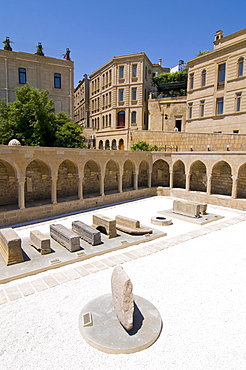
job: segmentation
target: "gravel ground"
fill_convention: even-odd
[[[246,221],[239,223],[188,241],[142,258],[124,263],[123,267],[133,281],[134,293],[147,299],[155,305],[162,316],[163,328],[159,339],[148,349],[129,355],[116,355],[103,353],[93,348],[84,341],[78,329],[78,319],[82,307],[94,298],[110,292],[110,283],[112,268],[107,269],[29,296],[4,304],[0,306],[0,369],[87,369],[130,369],[217,370],[246,370],[246,259],[245,234]],[[233,210],[212,207],[213,213],[224,214],[226,220],[240,213]],[[200,229],[201,227],[180,220],[178,233]],[[158,197],[139,202],[141,212],[145,209],[160,202]],[[135,217],[136,203],[125,204],[132,213],[130,217]],[[28,281],[34,277],[27,277],[22,281]],[[44,274],[55,273],[49,271]],[[12,281],[9,285],[17,283]]]

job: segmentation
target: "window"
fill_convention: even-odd
[[[242,77],[243,75],[243,70],[244,58],[240,58],[238,61],[238,77]]]
[[[237,93],[236,96],[236,110],[238,113],[241,109],[241,99],[242,93]]]
[[[136,111],[133,111],[131,114],[131,122],[132,124],[136,124]]]
[[[137,77],[137,64],[133,64],[132,67],[132,77],[135,78]]]
[[[188,118],[191,119],[192,117],[192,115],[193,103],[189,103],[188,106]]]
[[[219,115],[223,114],[224,106],[224,99],[222,96],[221,98],[217,98],[217,115]]]
[[[120,102],[124,101],[124,89],[119,89],[119,100]]]
[[[119,69],[119,77],[120,79],[124,79],[124,66],[120,66]]]
[[[132,88],[132,101],[136,101],[137,99],[137,88]]]
[[[218,88],[224,88],[225,79],[226,69],[226,65],[225,63],[218,65]]]
[[[204,117],[205,107],[205,100],[201,100],[200,103],[200,116],[203,117]]]
[[[25,84],[26,82],[26,69],[24,68],[19,68],[19,84]]]
[[[202,71],[201,80],[201,86],[204,87],[206,86],[206,70],[204,70]]]
[[[191,91],[194,87],[194,73],[191,73],[190,76],[190,82],[189,87],[190,85],[190,89]]]
[[[54,73],[54,88],[61,88],[61,74],[59,73]]]

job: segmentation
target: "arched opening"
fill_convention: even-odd
[[[124,141],[125,140],[121,139],[119,141],[119,150],[124,150]]]
[[[97,229],[97,230],[106,235],[108,235],[106,228],[103,226],[99,226],[95,228]]]
[[[18,183],[16,177],[14,168],[8,163],[4,161],[1,160],[0,163],[0,206],[7,205],[16,205],[17,208],[18,206]]]
[[[134,184],[133,173],[134,173],[133,169],[134,169],[133,163],[129,160],[127,160],[124,164],[123,174],[122,183],[122,189],[127,190],[133,190]]]
[[[25,199],[26,203],[30,202],[31,203],[36,201],[46,203],[51,203],[51,179],[49,167],[41,160],[34,160],[29,163],[26,169],[25,195]]]
[[[170,176],[169,171],[169,164],[165,161],[161,159],[158,160],[153,163],[152,176],[152,186],[161,186],[168,187],[169,185]]]
[[[118,171],[118,167],[116,163],[112,160],[109,160],[107,163],[105,171],[104,184],[105,195],[106,194],[117,193],[118,191],[118,177],[117,173]]]
[[[99,196],[100,194],[100,184],[99,167],[95,161],[91,160],[89,160],[85,165],[84,170],[83,191],[84,196],[86,197],[93,196],[91,197]]]
[[[175,162],[173,166],[173,188],[181,188],[185,189],[186,183],[185,168],[184,163],[180,160],[179,160]]]
[[[139,168],[138,185],[139,188],[144,188],[148,187],[148,171],[149,167],[147,162],[146,161],[142,161],[140,164]]]
[[[99,146],[98,147],[99,149],[103,149],[103,141],[101,139],[99,142]]]
[[[124,111],[120,111],[119,113],[118,111],[118,121],[117,128],[119,128],[120,129],[125,127],[125,113]]]
[[[69,160],[64,160],[60,165],[58,170],[57,189],[57,195],[58,201],[63,201],[65,197],[66,198],[69,197],[69,200],[76,199],[77,199],[78,195],[78,187],[77,168],[75,164]]]
[[[231,167],[228,163],[224,161],[221,161],[214,165],[212,172],[211,187],[211,193],[214,194],[228,195],[229,196],[231,195],[232,187]]]
[[[206,192],[207,190],[207,184],[206,167],[204,163],[199,160],[192,164],[190,172],[191,172],[190,183],[190,189],[191,191],[195,191]]]
[[[246,163],[240,167],[240,168],[238,172],[237,189],[237,198],[246,198]]]
[[[114,138],[112,141],[112,150],[117,150],[117,146],[116,141]]]
[[[105,149],[108,150],[110,149],[110,143],[108,139],[107,139],[105,143]]]

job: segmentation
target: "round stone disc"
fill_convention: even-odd
[[[159,312],[154,305],[147,300],[139,296],[134,295],[134,324],[132,329],[128,331],[122,326],[116,316],[112,301],[112,294],[107,294],[92,300],[82,309],[79,319],[79,329],[84,339],[91,345],[99,350],[109,353],[131,353],[139,351],[148,347],[155,342],[160,334],[162,327],[162,321]]]

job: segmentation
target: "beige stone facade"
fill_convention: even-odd
[[[15,89],[22,86],[27,83],[36,88],[50,91],[49,97],[53,99],[56,112],[64,111],[73,117],[73,106],[74,64],[72,61],[37,55],[28,53],[5,50],[0,50],[0,98],[4,98],[7,103],[15,101]]]
[[[230,133],[246,133],[246,69],[245,65],[246,53],[246,28],[224,37],[222,31],[218,31],[215,36],[214,45],[214,50],[190,60],[187,65],[189,69],[189,74],[187,98],[187,113],[186,132],[192,132],[211,133],[215,132]]]
[[[99,206],[106,204],[157,194],[170,195],[180,198],[184,198],[246,210],[246,165],[245,152],[145,152],[90,150],[62,148],[51,148],[0,146],[0,226],[4,226]]]

